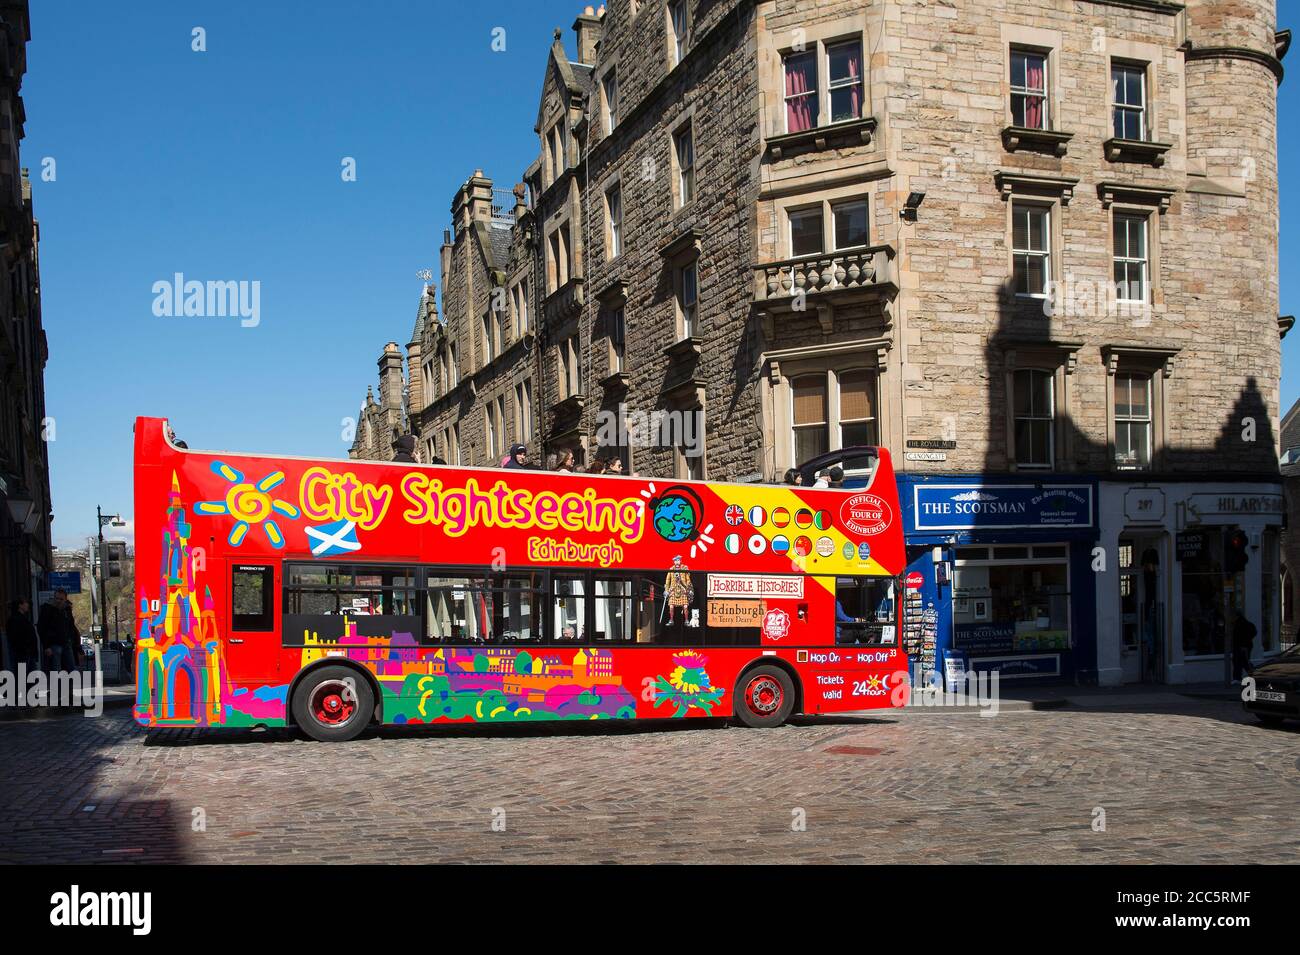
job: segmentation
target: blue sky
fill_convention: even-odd
[[[194,447],[345,457],[341,419],[357,412],[385,340],[408,340],[421,287],[418,270],[433,267],[454,191],[477,167],[509,188],[534,156],[537,97],[552,32],[559,25],[572,51],[571,25],[583,3],[500,0],[482,4],[387,0],[381,3],[138,0],[127,5],[43,0],[33,3],[23,160],[32,170],[36,214],[40,220],[44,320],[50,346],[46,403],[57,424],[51,457],[56,543],[68,547],[93,532],[95,505],[130,514],[132,423],[137,414],[167,416]],[[236,318],[161,318],[153,315],[153,284],[180,272],[190,279],[260,281],[260,324],[245,329]],[[1282,314],[1300,311],[1289,275],[1300,267],[1291,183],[1296,175],[1298,73],[1281,86],[1279,136],[1282,188]],[[1283,409],[1300,397],[1299,330],[1284,342]],[[206,30],[206,53],[191,50],[193,28]],[[356,160],[356,182],[340,177],[344,156]],[[46,156],[55,159],[55,181],[40,178]],[[505,51],[492,50],[495,28],[505,28]]]
[[[310,2],[136,2],[121,4],[41,0],[33,3],[22,161],[32,170],[35,210],[40,222],[43,315],[50,346],[46,404],[57,425],[51,459],[56,544],[68,547],[94,531],[94,507],[131,512],[132,419],[139,414],[167,416],[191,446],[346,457],[340,419],[357,411],[385,340],[406,344],[414,321],[423,268],[434,268],[455,188],[479,167],[508,189],[535,155],[537,97],[553,30],[562,26],[569,49],[578,3]],[[161,318],[153,315],[153,284],[180,272],[192,279],[260,281],[260,325],[246,328],[235,318]],[[206,29],[206,53],[190,49],[195,26]],[[341,179],[343,157],[356,158],[356,182]],[[55,159],[56,181],[41,181],[44,157]],[[505,28],[505,52],[491,49],[496,27]]]

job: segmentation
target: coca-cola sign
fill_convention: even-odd
[[[848,498],[841,507],[840,517],[842,525],[852,533],[861,536],[872,536],[883,532],[889,525],[893,518],[892,511],[888,503],[878,496],[868,493],[858,493]]]

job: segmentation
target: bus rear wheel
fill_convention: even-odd
[[[743,673],[738,682],[734,696],[734,707],[736,716],[744,725],[754,728],[767,728],[779,726],[790,716],[794,706],[795,696],[793,682],[788,673],[779,667],[763,665]]]
[[[374,709],[373,693],[366,679],[350,668],[339,666],[326,666],[313,671],[306,675],[295,691],[292,707],[295,722],[308,736],[319,741],[348,741],[360,734],[370,722]]]

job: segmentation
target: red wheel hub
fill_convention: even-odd
[[[341,726],[350,721],[356,711],[356,696],[351,687],[340,681],[326,681],[314,689],[311,699],[310,710],[313,717],[318,723],[328,726]]]
[[[763,674],[753,678],[746,687],[745,696],[746,703],[751,712],[762,717],[769,716],[779,710],[783,701],[783,690],[780,682],[770,675]]]

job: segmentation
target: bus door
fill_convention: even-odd
[[[277,596],[280,592],[280,568],[278,563],[232,563],[230,570],[230,598],[229,633],[225,635],[225,660],[227,673],[231,682],[238,684],[270,682],[277,672],[281,646],[278,622]]]

